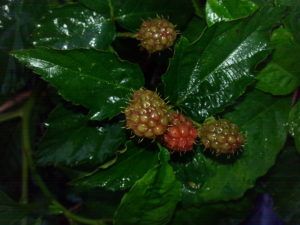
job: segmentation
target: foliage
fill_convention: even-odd
[[[104,0],[50,1],[41,2],[33,0],[8,0],[0,3],[0,38],[1,78],[0,102],[7,101],[14,106],[9,111],[4,113],[0,105],[0,122],[15,119],[1,124],[3,150],[1,188],[20,199],[20,203],[14,202],[4,192],[0,192],[0,224],[69,224],[136,224],[198,224],[198,220],[208,224],[236,224],[244,219],[256,195],[262,190],[274,194],[275,206],[280,206],[279,214],[287,224],[299,223],[295,218],[300,213],[296,210],[284,210],[286,203],[283,197],[297,195],[297,182],[293,184],[290,193],[285,194],[285,184],[281,184],[273,190],[279,178],[293,182],[286,175],[293,171],[293,176],[298,177],[296,150],[300,152],[300,106],[299,101],[300,68],[298,61],[300,56],[299,23],[300,6],[297,1],[231,0],[184,1],[180,0]],[[192,120],[198,129],[206,119],[225,118],[237,124],[245,137],[246,142],[238,154],[230,157],[211,154],[197,140],[191,153],[173,154],[159,144],[160,137],[153,140],[142,140],[132,136],[131,131],[124,129],[124,110],[132,93],[141,88],[156,90],[162,98],[167,99],[171,109],[179,111]],[[142,49],[136,39],[136,32],[143,21],[155,17],[164,18],[176,25],[178,37],[174,46],[159,53],[149,54]],[[8,98],[22,90],[31,93],[29,99],[23,104]],[[21,190],[10,189],[11,183],[6,183],[9,171],[21,181]],[[19,139],[21,144],[13,144]],[[293,157],[289,155],[293,148]]]

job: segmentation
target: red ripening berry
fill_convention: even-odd
[[[166,130],[169,122],[168,117],[168,107],[166,103],[161,99],[157,93],[149,90],[141,89],[134,92],[131,100],[129,104],[125,109],[126,125],[127,128],[132,130],[134,134],[140,137],[153,139],[157,136],[162,135]]]
[[[176,152],[182,152],[191,151],[193,148],[193,146],[197,137],[197,129],[194,127],[192,122],[181,114],[179,113],[172,113],[170,116],[170,124],[166,132],[163,136],[163,142],[166,147],[170,150]]]
[[[152,53],[164,50],[170,47],[174,44],[175,41],[177,36],[177,32],[174,25],[172,23],[165,19],[161,18],[154,18],[156,19],[152,19],[144,21],[136,35],[136,39],[140,41],[140,43],[141,47],[145,49],[150,53]]]

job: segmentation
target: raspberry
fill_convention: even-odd
[[[172,46],[176,38],[177,34],[177,32],[174,25],[165,19],[161,18],[154,18],[156,19],[151,19],[143,22],[137,34],[136,33],[136,37],[141,43],[140,45],[150,53],[153,53],[159,51],[164,50]]]
[[[197,137],[197,131],[194,127],[191,121],[179,113],[173,113],[170,117],[170,124],[166,132],[163,137],[163,139],[165,146],[169,148],[171,150],[181,152],[191,151]]]
[[[204,145],[206,149],[210,149],[218,155],[221,154],[233,154],[237,152],[241,148],[245,141],[244,137],[240,132],[238,126],[225,119],[216,120],[205,122],[199,131],[199,136],[203,145]]]
[[[158,94],[149,90],[141,89],[134,92],[132,99],[128,105],[125,110],[126,123],[126,127],[132,130],[134,134],[138,136],[152,139],[158,136],[163,134],[166,130],[169,122],[168,117],[168,107],[164,101],[160,98]]]

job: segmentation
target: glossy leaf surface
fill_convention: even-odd
[[[142,1],[138,0],[112,0],[112,3],[114,11],[114,17],[117,22],[123,27],[132,31],[136,31],[140,26],[143,20],[160,16],[167,18],[174,24],[180,26],[184,25],[187,21],[193,14],[193,8],[191,3],[180,0],[159,0],[161,1],[145,0]]]
[[[235,199],[242,196],[246,190],[253,186],[257,178],[265,174],[274,163],[277,155],[285,143],[287,132],[286,126],[290,107],[289,99],[285,98],[274,98],[268,95],[258,91],[254,91],[253,93],[247,94],[243,101],[236,105],[235,110],[225,115],[226,118],[237,124],[245,135],[246,143],[243,152],[234,160],[229,162],[217,160],[217,158],[205,156],[200,149],[189,163],[182,165],[175,164],[177,176],[183,181],[184,186],[183,193],[184,191],[183,201],[189,204],[200,204],[206,202]]]
[[[127,147],[127,151],[123,154],[119,155],[115,164],[105,169],[101,169],[93,174],[74,181],[73,184],[83,188],[103,188],[114,191],[120,190],[124,190],[128,189],[139,179],[152,167],[157,164],[158,160],[157,154],[156,154],[149,149],[142,148],[130,142]]]
[[[59,93],[67,100],[71,101],[76,104],[81,104],[95,113],[95,117],[100,120],[109,117],[113,117],[121,112],[121,107],[125,105],[131,90],[140,88],[144,82],[142,73],[137,65],[132,64],[125,61],[120,61],[115,54],[108,52],[100,52],[92,50],[79,50],[65,51],[53,50],[41,48],[36,49],[20,51],[13,53],[14,56],[31,68],[45,80],[58,89]]]
[[[52,9],[41,21],[37,26],[33,37],[34,41],[33,43],[37,46],[45,46],[57,49],[68,50],[78,48],[86,48],[107,49],[115,37],[115,27],[111,19],[77,4],[71,4],[60,8]]]
[[[206,18],[208,26],[212,26],[214,24],[218,22],[225,21],[230,21],[238,19],[249,16],[250,15],[257,10],[258,7],[253,1],[249,0],[224,0],[226,1],[220,0],[208,0],[206,4],[205,10],[206,12]]]
[[[180,199],[180,183],[176,179],[171,166],[165,160],[157,166],[151,169],[139,180],[133,185],[129,192],[125,194],[115,214],[115,224],[139,224],[144,225],[148,224],[155,225],[163,225],[168,223],[178,202]]]
[[[296,44],[291,33],[283,28],[279,28],[273,33],[272,40],[275,50],[271,62],[258,74],[257,79],[258,81],[256,87],[261,90],[270,93],[274,95],[284,95],[289,94],[295,90],[300,84],[300,66],[299,62],[300,54],[300,45]]]
[[[125,142],[125,133],[120,124],[112,124],[104,126],[98,126],[89,122],[87,116],[82,114],[60,106],[53,111],[50,115],[47,122],[47,131],[42,141],[39,146],[38,157],[38,163],[42,165],[77,165],[85,163],[94,164],[101,164],[113,156],[114,156],[119,147]]]
[[[265,57],[269,53],[268,40],[268,34],[265,30],[271,27],[275,21],[268,20],[267,24],[264,20],[271,15],[276,19],[277,11],[271,8],[257,13],[250,19],[237,23],[229,23],[211,27],[202,35],[199,41],[192,45],[184,38],[179,42],[175,49],[175,53],[168,70],[163,79],[165,87],[165,93],[169,98],[171,103],[181,108],[184,112],[195,120],[200,121],[210,115],[214,114],[223,110],[225,106],[229,104],[242,94],[243,94],[247,86],[254,80],[254,76],[252,72],[253,67]]]
[[[294,137],[296,149],[300,152],[300,102],[298,102],[292,109],[289,116],[289,128],[290,134]]]

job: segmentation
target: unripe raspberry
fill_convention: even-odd
[[[163,141],[166,147],[173,151],[184,152],[193,150],[192,149],[194,144],[197,137],[197,131],[195,127],[193,126],[192,122],[181,114],[179,113],[173,113],[170,117],[170,124],[166,132],[163,137]]]
[[[237,152],[241,148],[245,141],[243,134],[239,130],[238,126],[225,119],[221,119],[217,120],[209,121],[205,122],[199,131],[199,136],[203,145],[204,145],[206,149],[210,149],[218,155],[221,154],[233,154]]]
[[[134,134],[138,136],[152,139],[158,136],[163,134],[166,130],[169,122],[168,117],[168,107],[164,101],[160,98],[158,94],[149,90],[141,89],[134,92],[131,100],[129,104],[125,110],[126,123],[126,127],[132,130]]]
[[[161,18],[154,18],[156,19],[152,19],[144,21],[141,26],[137,34],[136,33],[136,38],[140,41],[140,45],[150,53],[153,53],[159,51],[164,50],[172,46],[173,45],[177,35],[177,32],[174,25],[165,19]]]

